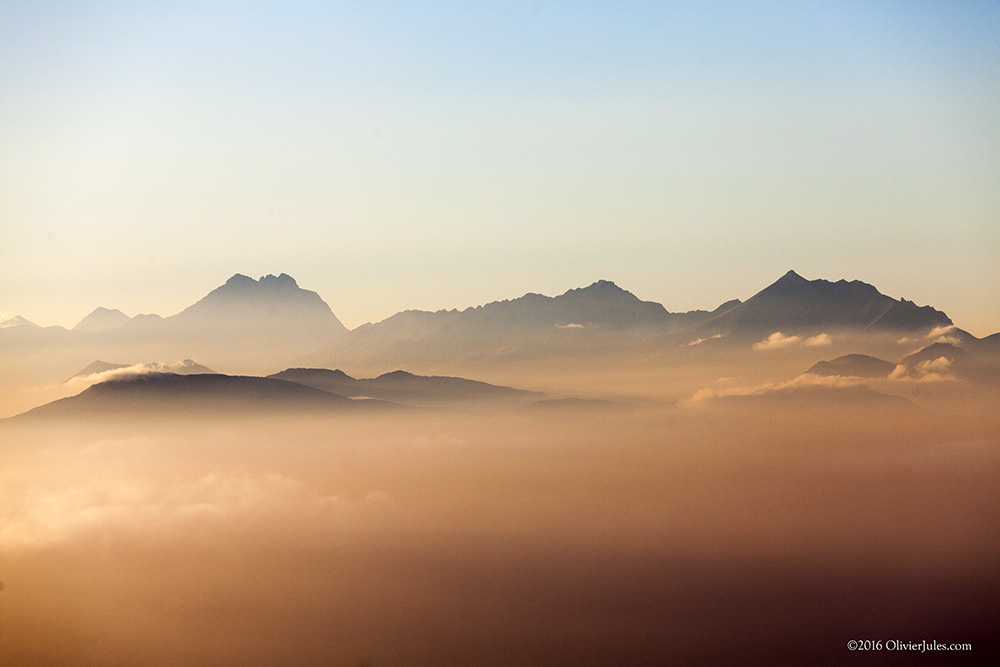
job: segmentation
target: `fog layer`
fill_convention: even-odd
[[[0,480],[0,660],[5,664],[145,665],[700,664],[847,663],[860,659],[845,647],[851,638],[972,643],[974,651],[945,662],[963,664],[997,655],[996,622],[1000,614],[999,437],[987,402],[959,401],[965,412],[927,412],[914,406],[799,400],[763,393],[750,397],[723,397],[666,408],[588,413],[586,407],[486,415],[433,411],[361,416],[173,419],[123,422],[3,425],[4,459]],[[878,658],[912,665],[914,656],[905,652]]]

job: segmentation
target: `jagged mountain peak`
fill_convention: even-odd
[[[624,292],[626,291],[612,281],[601,279],[586,287],[569,291],[601,291],[599,290],[607,291]]]
[[[276,276],[272,274],[265,275],[256,280],[243,274],[237,273],[227,280],[223,287],[231,289],[249,289],[251,290],[260,288],[277,289],[286,289],[293,290],[299,288],[295,279],[286,273],[282,273]]]
[[[257,280],[242,274],[237,273],[227,280],[225,284],[213,290],[200,300],[171,319],[178,321],[206,321],[220,318],[244,320],[249,324],[259,325],[265,321],[274,322],[282,321],[288,326],[304,325],[309,326],[319,325],[342,333],[346,330],[329,307],[316,292],[300,288],[294,278],[284,273],[278,275],[268,274]]]

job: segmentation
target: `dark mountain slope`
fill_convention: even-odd
[[[109,419],[149,416],[182,420],[193,415],[257,415],[274,411],[322,413],[371,405],[376,402],[355,402],[342,396],[294,383],[272,378],[211,374],[187,375],[153,373],[96,384],[75,396],[48,403],[11,419],[18,420],[58,419],[73,418]]]
[[[508,404],[537,400],[545,396],[541,393],[515,389],[457,377],[421,376],[402,371],[395,371],[368,379],[355,379],[339,370],[293,368],[268,377],[286,380],[349,397],[367,397],[419,406],[458,407],[489,403]]]
[[[705,322],[696,328],[701,336],[707,333],[755,336],[780,331],[786,334],[806,333],[848,329],[870,331],[926,331],[951,324],[951,320],[943,313],[928,306],[921,307],[905,300],[897,300],[882,294],[873,286],[860,281],[845,281],[807,280],[790,270],[781,278],[743,303]]]
[[[820,361],[810,368],[806,373],[822,376],[860,377],[867,378],[887,378],[896,367],[895,363],[862,354],[848,354],[829,361]]]

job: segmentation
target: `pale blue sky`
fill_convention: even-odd
[[[235,274],[288,273],[323,296],[349,327],[405,309],[462,307],[536,291],[551,295],[605,278],[672,310],[713,307],[732,297],[746,298],[791,268],[810,278],[861,278],[893,296],[934,304],[978,336],[1000,328],[1000,3],[832,2],[745,3],[423,2],[396,3],[0,2],[0,309],[45,324],[72,325],[97,305],[169,316]]]

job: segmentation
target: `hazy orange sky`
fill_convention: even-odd
[[[792,268],[808,278],[862,279],[892,296],[936,306],[979,337],[1000,330],[1000,5],[996,3],[650,3],[626,7],[572,3],[238,3],[1,3],[0,25],[0,311],[44,324],[73,325],[96,306],[169,315],[190,304],[234,274],[288,273],[322,296],[349,328],[409,308],[465,307],[534,291],[552,295],[605,278],[672,310],[713,308],[729,298],[746,298]]]

